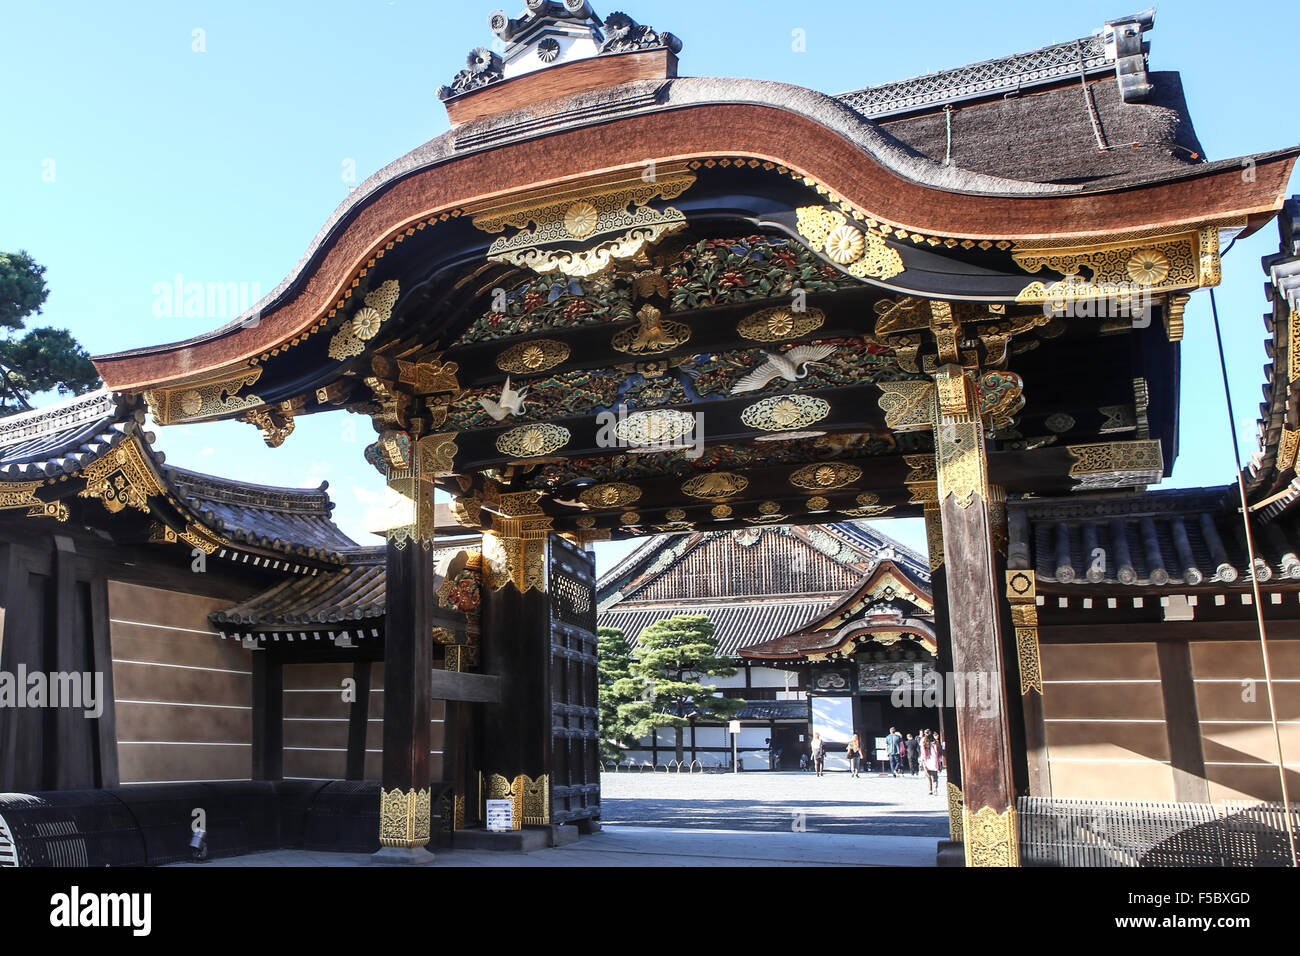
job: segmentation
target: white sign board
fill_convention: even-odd
[[[493,832],[509,831],[513,829],[513,800],[485,800],[486,814],[486,828]]]
[[[735,735],[741,733],[741,721],[737,720],[729,720],[729,733]]]

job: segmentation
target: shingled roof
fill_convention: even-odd
[[[1008,179],[1054,184],[1091,183],[1154,172],[1175,173],[1204,162],[1203,151],[1192,126],[1178,73],[1148,73],[1143,33],[1155,25],[1152,10],[1111,21],[1093,35],[1023,53],[840,94],[839,99],[924,156],[941,164]]]

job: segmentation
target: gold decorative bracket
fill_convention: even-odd
[[[1022,696],[1034,690],[1041,696],[1043,692],[1038,631],[1036,572],[1028,570],[1008,570],[1006,574],[1008,600],[1011,606],[1011,614],[1016,640]]]

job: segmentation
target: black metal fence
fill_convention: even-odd
[[[1292,865],[1283,807],[1280,803],[1232,802],[1216,804],[1101,801],[1024,796],[1018,802],[1020,852],[1023,866],[1114,867],[1263,867]],[[1293,832],[1300,829],[1300,805],[1292,805]]]

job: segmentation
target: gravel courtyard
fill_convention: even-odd
[[[941,795],[928,796],[924,777],[863,775],[855,780],[846,772],[827,773],[820,779],[813,774],[795,771],[703,774],[607,773],[602,774],[602,822],[647,827],[698,828],[789,832],[801,821],[808,833],[906,836],[944,838],[948,835],[946,785],[944,775],[940,774]]]

